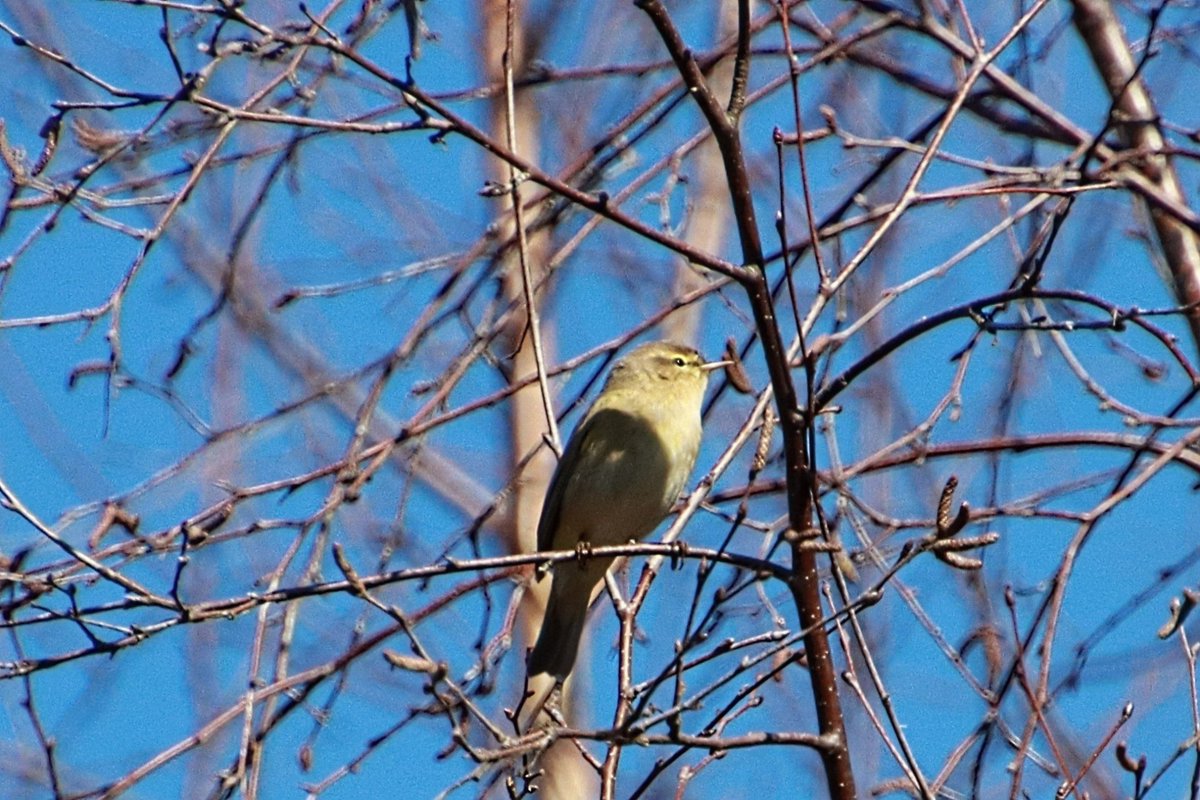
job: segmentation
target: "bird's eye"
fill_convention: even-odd
[[[678,367],[685,367],[685,360],[681,357],[675,357],[672,362]]]

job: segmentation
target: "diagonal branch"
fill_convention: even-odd
[[[1167,144],[1158,123],[1159,115],[1140,74],[1141,64],[1136,63],[1111,4],[1105,0],[1073,0],[1073,19],[1113,100],[1113,114],[1120,139],[1130,148],[1139,152],[1140,156],[1123,167],[1151,184],[1156,192],[1182,208],[1191,209],[1167,149]],[[1176,295],[1181,305],[1191,305],[1200,301],[1200,237],[1195,230],[1160,205],[1147,202],[1146,207],[1173,280]],[[1192,307],[1187,316],[1194,340],[1200,349],[1200,308]]]

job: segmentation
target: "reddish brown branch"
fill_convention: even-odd
[[[742,249],[743,263],[749,267],[737,278],[749,298],[776,400],[784,443],[785,469],[790,523],[793,530],[806,530],[812,526],[816,489],[808,453],[807,434],[810,421],[802,412],[790,370],[790,360],[775,313],[773,297],[763,269],[766,264],[751,194],[751,183],[732,105],[728,114],[707,85],[700,70],[660,0],[639,0],[638,5],[650,17],[714,134],[724,162],[729,191]],[[799,626],[807,631],[804,639],[820,734],[830,745],[820,753],[831,798],[854,798],[856,793],[837,682],[837,673],[825,628],[818,623],[823,619],[816,552],[792,541],[792,572],[787,582],[798,612]]]

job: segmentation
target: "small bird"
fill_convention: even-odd
[[[637,347],[615,365],[602,390],[571,437],[549,485],[538,526],[538,551],[567,550],[586,544],[598,546],[621,544],[647,536],[669,512],[691,474],[701,440],[701,408],[709,371],[727,362],[706,363],[695,349],[668,342],[653,342]],[[561,562],[554,567],[550,595],[540,634],[527,662],[530,676],[548,672],[561,685],[574,665],[592,591],[603,578],[614,558],[584,556],[577,561]]]

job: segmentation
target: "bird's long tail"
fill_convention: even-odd
[[[584,565],[568,562],[561,563],[554,571],[552,588],[540,633],[528,661],[528,671],[531,676],[546,672],[560,682],[570,674],[575,661],[586,617],[590,596],[595,586],[602,577],[609,564],[592,561]]]

